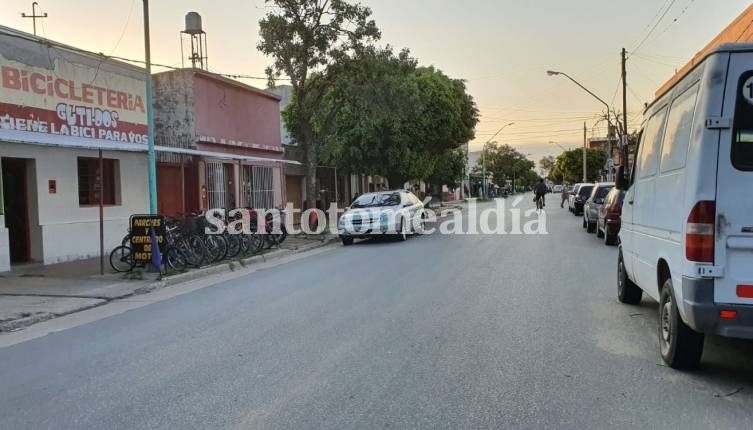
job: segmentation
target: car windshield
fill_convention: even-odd
[[[610,187],[600,187],[597,191],[597,195],[594,197],[604,199],[609,193],[613,187],[609,186]]]
[[[593,190],[593,186],[581,186],[581,187],[578,192],[580,196],[586,197],[584,196],[590,196]]]
[[[401,201],[399,193],[386,193],[384,194],[368,194],[358,197],[351,206],[353,208],[367,208],[376,207],[395,206],[399,205]]]

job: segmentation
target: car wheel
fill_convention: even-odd
[[[585,218],[585,216],[582,221],[582,228],[586,229],[588,226],[588,224]]]
[[[618,274],[617,278],[618,294],[618,299],[621,303],[633,305],[640,303],[642,298],[643,292],[635,283],[631,281],[627,273],[622,252],[620,250],[618,257]]]
[[[659,326],[660,350],[663,361],[669,366],[675,369],[691,369],[698,366],[702,355],[704,343],[704,334],[695,331],[683,322],[676,305],[672,282],[669,278],[665,283],[662,290],[659,311]]]
[[[407,236],[408,236],[407,232],[407,228],[405,225],[404,219],[405,218],[401,219],[400,229],[398,233],[398,240],[402,242],[407,240]]]
[[[588,221],[586,221],[587,225],[586,229],[588,233],[592,234],[596,232],[596,224]]]
[[[618,242],[618,237],[617,235],[613,235],[609,233],[609,229],[605,226],[604,235],[604,241],[606,246],[616,246]]]
[[[599,239],[603,238],[605,235],[602,231],[597,222],[596,229],[596,234]]]
[[[344,246],[349,246],[353,244],[354,243],[354,239],[351,237],[347,237],[341,236],[340,238]]]

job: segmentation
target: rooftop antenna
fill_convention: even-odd
[[[37,35],[36,24],[36,20],[39,19],[43,19],[48,17],[48,14],[45,12],[37,16],[36,9],[38,6],[38,2],[34,1],[32,4],[32,14],[30,15],[24,14],[26,13],[21,13],[21,17],[24,18],[31,18],[33,21],[33,32],[35,36]],[[41,12],[41,7],[40,10]]]
[[[181,47],[182,67],[185,67],[184,60],[190,60],[192,68],[197,68],[208,71],[207,43],[206,34],[202,28],[202,17],[196,12],[188,12],[185,17],[185,29],[180,32],[181,40]],[[184,44],[190,42],[191,53],[190,57],[186,57],[184,51]]]

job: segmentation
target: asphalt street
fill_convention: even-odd
[[[749,342],[709,338],[701,369],[688,374],[663,367],[658,353],[657,304],[647,299],[639,306],[620,305],[616,299],[616,251],[582,230],[580,220],[551,202],[546,212],[548,235],[428,235],[412,237],[405,243],[371,240],[332,250],[101,320],[0,349],[0,429],[215,429],[224,428],[245,429],[586,429],[712,429],[753,428],[753,346]],[[528,197],[520,205],[529,210],[533,204]]]

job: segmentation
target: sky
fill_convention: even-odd
[[[409,49],[422,65],[433,65],[454,78],[465,79],[482,115],[470,150],[479,150],[503,125],[514,122],[493,140],[501,144],[510,144],[536,161],[546,155],[557,155],[562,149],[582,146],[584,121],[589,137],[605,135],[604,121],[598,120],[604,106],[563,77],[547,77],[546,70],[564,71],[621,112],[620,49],[628,49],[628,113],[630,130],[640,127],[643,104],[653,99],[653,92],[751,3],[743,0],[635,0],[624,2],[598,0],[540,0],[536,1],[484,0],[360,0],[373,9],[373,17],[382,32],[380,44]],[[200,12],[208,40],[209,69],[215,72],[263,77],[270,60],[257,51],[259,19],[266,13],[264,0],[153,0],[150,5],[152,60],[157,63],[181,67],[180,37],[186,11]],[[142,0],[38,0],[41,9],[50,15],[38,25],[37,34],[94,52],[140,60],[144,59]],[[1,0],[0,24],[31,32],[32,20],[21,18],[20,12],[31,13],[31,0]],[[266,79],[250,79],[243,82],[264,88]]]

